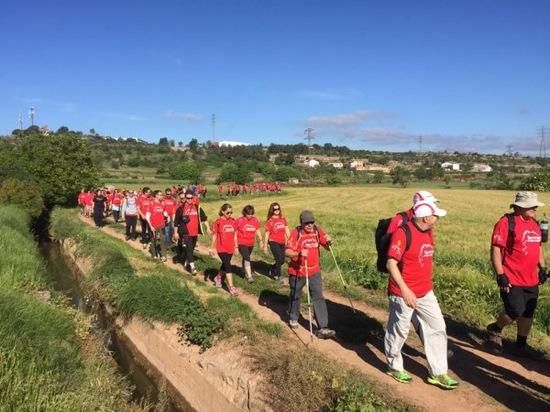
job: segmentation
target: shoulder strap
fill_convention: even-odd
[[[409,220],[409,219],[408,215],[406,211],[402,211],[404,212],[400,212],[399,214],[402,218],[402,225],[406,224]]]
[[[404,224],[400,227],[403,229],[406,238],[405,251],[408,251],[411,245],[412,241],[412,234],[410,228],[408,224]]]
[[[514,214],[510,213],[506,214],[506,215],[508,222],[508,234],[507,238],[506,247],[507,250],[510,254],[513,250],[513,248],[515,240],[515,218]]]

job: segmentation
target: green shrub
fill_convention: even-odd
[[[7,179],[0,184],[0,204],[7,204],[18,205],[28,213],[32,217],[36,218],[41,214],[44,208],[44,202],[42,198],[40,189],[36,184],[15,179]]]
[[[550,171],[546,171],[544,172],[536,173],[532,175],[526,179],[524,181],[521,185],[521,189],[524,190],[534,191],[541,192],[550,192]]]

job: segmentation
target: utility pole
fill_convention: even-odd
[[[212,115],[212,143],[215,144],[216,142],[216,127],[215,129],[216,123],[216,116],[214,112]]]
[[[311,144],[311,140],[315,138],[312,135],[314,129],[310,127],[307,127],[304,132],[307,136],[305,138],[308,142],[308,151],[311,151],[312,146]]]
[[[540,126],[538,129],[538,134],[540,139],[539,148],[539,157],[544,158],[546,158],[546,146],[545,139],[547,131],[547,128],[544,126]]]
[[[508,144],[507,146],[506,144],[506,150],[507,148],[506,152],[508,156],[512,157],[513,154],[512,149],[512,145]]]
[[[31,106],[29,109],[29,114],[30,118],[31,126],[34,126],[34,115],[35,111],[34,107]]]
[[[423,137],[421,136],[418,137],[419,149],[419,153],[422,153],[422,149]]]
[[[19,129],[22,130],[23,130],[23,125],[22,116],[20,113],[19,118]]]

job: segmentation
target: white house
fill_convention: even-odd
[[[456,171],[460,171],[460,165],[459,163],[451,162],[445,162],[441,164],[441,168],[448,170]]]
[[[221,141],[217,143],[219,147],[226,147],[245,146],[251,146],[249,145],[251,144],[242,142],[234,141]]]
[[[487,173],[492,172],[492,168],[490,165],[486,164],[483,164],[477,163],[472,166],[472,171],[475,172],[480,172]]]
[[[318,161],[314,159],[308,159],[304,161],[304,165],[311,168],[316,167],[318,167],[320,165],[319,161]]]
[[[329,163],[329,165],[337,169],[342,169],[344,165],[343,164],[342,162],[333,162]]]

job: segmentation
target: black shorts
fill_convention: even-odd
[[[501,297],[504,304],[504,308],[507,315],[514,320],[519,317],[532,318],[536,309],[539,291],[538,286],[530,287],[513,286],[508,293],[500,292]]]
[[[220,270],[223,272],[227,273],[231,273],[232,271],[232,267],[231,262],[232,254],[226,253],[218,253],[218,255],[222,263]]]

